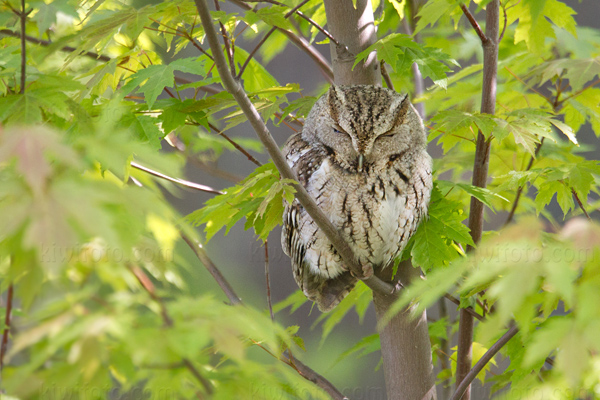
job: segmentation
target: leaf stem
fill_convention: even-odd
[[[8,288],[7,295],[7,299],[4,322],[5,326],[2,336],[2,340],[0,346],[0,375],[3,369],[4,363],[4,358],[7,351],[8,345],[8,338],[10,330],[11,324],[12,309],[14,292],[14,288],[12,282]]]

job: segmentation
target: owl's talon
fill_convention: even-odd
[[[361,280],[368,279],[372,277],[374,273],[373,267],[371,263],[367,263],[362,266],[362,277],[360,278]]]

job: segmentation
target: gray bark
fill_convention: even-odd
[[[327,18],[327,25],[330,32],[339,44],[330,41],[332,62],[335,83],[344,85],[357,84],[367,84],[381,86],[381,74],[377,60],[376,52],[372,52],[365,61],[360,63],[353,69],[356,55],[374,43],[377,39],[371,2],[370,0],[357,0],[355,10],[351,0],[324,0]]]

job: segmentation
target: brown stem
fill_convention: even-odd
[[[498,54],[499,22],[499,0],[492,0],[486,7],[486,32],[484,36],[478,25],[466,7],[462,4],[461,8],[482,40],[484,58],[481,113],[495,114]],[[459,322],[456,381],[458,387],[469,372],[471,367],[473,332],[473,316],[465,310],[461,308]],[[491,142],[479,130],[478,134],[473,171],[472,185],[485,188],[487,184],[490,146]],[[469,222],[470,233],[474,243],[478,243],[482,237],[484,217],[484,204],[472,196],[470,205]],[[470,400],[470,382],[464,394],[463,399]],[[473,250],[469,246],[468,250]]]
[[[193,189],[213,194],[223,194],[223,192],[212,188],[208,186],[199,184],[189,181],[177,178],[174,178],[169,176],[153,170],[147,167],[141,165],[131,160],[130,165],[135,168],[165,180]]]
[[[289,40],[308,55],[316,64],[320,69],[329,83],[333,83],[333,71],[327,59],[304,38],[299,36],[292,32],[281,28],[277,28],[281,33],[287,36]],[[240,0],[229,0],[233,3],[245,10],[249,10],[252,8],[247,4]]]
[[[466,17],[479,37],[482,43],[485,43],[488,39],[488,37],[484,33],[476,20],[465,4],[461,3],[460,7]]]
[[[380,63],[381,73],[388,88],[395,91],[393,83],[389,74],[385,66],[385,61],[381,59]]]
[[[566,97],[559,102],[560,105],[570,99],[580,95],[582,93],[590,88],[594,87],[595,86],[600,83],[600,79],[595,80],[595,81],[576,92]]]
[[[423,95],[425,88],[425,84],[417,63],[413,63],[411,66],[414,85],[414,96],[419,97]],[[416,23],[415,18],[417,11],[415,7],[414,1],[410,1],[408,5],[410,9],[411,19],[409,22],[407,15],[403,20],[403,25],[406,35],[413,36],[414,26]],[[425,103],[421,102],[414,105],[421,118],[424,120],[426,116]],[[418,36],[414,35],[413,40],[418,41]],[[382,68],[382,74],[384,72]]]
[[[295,14],[304,19],[310,24],[312,25],[324,35],[337,45],[340,43],[326,30],[315,21],[310,18],[300,11],[295,9]],[[275,0],[243,0],[247,3],[261,3],[263,2],[286,7],[287,5],[283,3],[279,2]]]
[[[508,216],[504,224],[504,226],[508,225],[513,220],[520,198],[524,189],[524,186],[520,186],[517,190],[516,196]],[[536,149],[534,155],[530,159],[525,171],[529,171],[531,169],[535,159],[536,159],[544,142],[545,137],[542,137],[541,141],[536,145]]]
[[[80,53],[82,55],[102,61],[107,62],[111,61],[113,59],[110,57],[91,52],[86,52]],[[50,46],[52,42],[36,38],[31,36],[25,35],[24,37],[27,42],[33,43],[41,45],[45,47]],[[7,36],[15,37],[20,38],[22,34],[6,29],[1,29],[0,34]],[[63,46],[60,50],[67,52],[72,52],[76,51],[76,48],[69,46]]]
[[[263,37],[251,52],[246,59],[244,63],[240,69],[239,73],[237,77],[239,79],[241,78],[247,66],[257,52],[271,35],[276,31],[276,27],[272,27]],[[283,16],[285,19],[289,18],[295,12],[310,0],[304,0],[299,4]]]
[[[27,14],[25,11],[25,0],[21,0],[21,10],[19,15],[20,21],[21,33],[20,31],[21,47],[21,82],[20,93],[23,94],[25,93],[26,77],[26,26]]]
[[[213,277],[219,286],[233,305],[241,304],[242,302],[226,279],[208,256],[201,244],[195,241],[181,231],[181,238],[185,241],[208,271]]]
[[[332,383],[322,376],[317,373],[309,367],[296,358],[292,358],[290,354],[283,353],[282,360],[296,370],[303,378],[312,382],[316,385],[324,390],[333,400],[348,400],[348,398],[341,393]]]
[[[219,24],[222,36],[226,54],[227,54],[231,73],[232,76],[236,76],[236,72],[234,56],[234,50],[230,43],[229,38],[227,32],[223,23],[219,22]],[[220,11],[219,0],[214,0],[214,3],[216,11]],[[221,51],[219,47],[219,52]],[[215,51],[213,48],[213,53]],[[204,25],[204,22],[201,24]]]
[[[262,166],[262,164],[246,150],[228,136],[211,123],[208,124],[211,129],[212,129],[218,134],[224,138],[231,144],[239,151],[247,157],[249,161],[253,162],[254,164],[258,166]]]
[[[2,372],[4,364],[4,358],[7,351],[8,345],[8,338],[10,330],[11,322],[12,309],[14,290],[13,284],[11,283],[8,288],[7,295],[7,299],[4,322],[5,326],[2,336],[2,340],[0,346],[0,373]]]
[[[274,315],[272,306],[271,295],[271,291],[269,271],[269,259],[268,244],[268,240],[265,240],[264,243],[265,265],[265,274],[266,286],[267,302],[270,315],[272,320],[274,320]]]
[[[440,367],[442,370],[446,370],[450,368],[449,358],[450,352],[450,341],[446,338],[442,338],[440,341],[440,349],[443,355],[439,357]],[[445,299],[441,297],[438,301],[439,317],[441,319],[449,317]],[[441,399],[447,399],[450,397],[451,385],[443,385]],[[445,331],[448,336],[448,330],[446,326]]]
[[[466,398],[463,396],[472,382],[488,363],[508,341],[514,337],[518,331],[517,326],[513,326],[495,343],[494,343],[469,372],[458,386],[451,400],[458,400]]]
[[[181,231],[181,236],[212,276],[228,298],[230,302],[234,305],[238,304],[243,305],[242,301],[237,295],[231,286],[210,259],[200,244],[194,241]],[[298,360],[292,358],[285,353],[278,359],[291,366],[304,378],[314,383],[328,393],[334,400],[343,400],[348,399],[325,378]],[[270,354],[276,357],[264,347],[258,345]]]
[[[583,212],[587,218],[587,219],[591,221],[591,217],[590,216],[583,205],[583,204],[575,190],[576,189],[571,188],[571,191],[577,202],[580,208]]]
[[[149,278],[142,269],[136,266],[131,266],[130,269],[141,285],[150,296],[161,308],[161,315],[165,327],[173,327],[173,320],[170,316],[162,298],[156,294],[154,286]],[[189,359],[185,358],[182,358],[182,363],[204,388],[209,395],[213,393],[213,389],[211,383],[203,376],[199,372]]]
[[[215,63],[225,88],[236,100],[259,138],[263,143],[278,170],[283,178],[298,181],[294,173],[290,168],[280,150],[259,114],[239,83],[233,77],[228,69],[224,56],[218,50],[220,46],[205,0],[195,0],[196,5],[209,43],[215,58]],[[295,183],[296,197],[304,208],[340,254],[345,265],[358,276],[362,276],[362,267],[358,264],[350,247],[305,189],[302,185]],[[384,292],[388,295],[394,294],[394,287],[376,277],[372,276],[362,281],[374,290]]]

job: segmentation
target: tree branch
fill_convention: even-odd
[[[587,219],[591,221],[591,217],[590,216],[583,205],[582,201],[581,200],[575,190],[576,189],[571,188],[572,195],[574,196],[580,208],[584,214],[587,218]]]
[[[337,45],[340,43],[326,30],[315,21],[310,18],[300,11],[298,10],[294,10],[294,13],[305,20],[314,27],[318,30],[331,41]],[[268,3],[276,5],[281,6],[287,7],[287,5],[278,1],[274,0],[243,0],[247,3]]]
[[[317,65],[321,70],[329,83],[333,83],[333,72],[328,60],[305,39],[290,31],[281,28],[277,28],[281,33],[287,36],[289,40],[293,42],[296,46],[307,54]],[[233,3],[245,10],[249,10],[252,8],[247,4],[240,0],[229,0]]]
[[[0,346],[0,373],[2,372],[4,364],[4,358],[7,351],[8,345],[8,337],[10,332],[11,320],[14,289],[12,282],[8,287],[7,296],[7,300],[5,314],[4,323],[5,327],[2,334],[2,338]]]
[[[481,113],[495,114],[498,54],[499,22],[499,0],[492,0],[486,7],[486,32],[484,36],[481,32],[478,25],[466,7],[461,5],[463,11],[481,38],[484,56]],[[457,363],[456,381],[458,386],[465,378],[471,367],[473,332],[473,317],[465,309],[461,309],[460,316],[458,338]],[[483,133],[479,130],[477,140],[473,172],[472,185],[485,188],[487,184],[490,146],[490,139],[486,139]],[[470,206],[469,220],[468,224],[473,241],[477,244],[482,237],[484,217],[484,204],[472,196]],[[464,393],[464,400],[470,400],[470,385]],[[473,249],[468,247],[468,251]]]
[[[237,77],[239,79],[241,78],[247,66],[252,59],[256,53],[262,46],[270,36],[270,35],[274,33],[277,28],[273,26],[263,37],[251,52],[246,59],[244,63],[240,69],[239,73]],[[310,0],[304,0],[299,4],[283,16],[286,20],[288,18],[292,15],[301,7],[306,4]]]
[[[265,275],[266,285],[267,303],[270,315],[272,320],[274,320],[274,316],[271,299],[271,291],[269,271],[269,259],[268,244],[268,240],[265,240],[263,245],[264,249],[265,259]]]
[[[468,20],[479,37],[482,43],[484,43],[488,41],[488,37],[483,32],[481,28],[476,20],[469,10],[465,5],[466,4],[461,3],[460,6],[461,9]]]
[[[354,66],[356,55],[377,41],[377,37],[371,1],[367,0],[348,1],[326,0],[324,2],[328,27],[333,36],[337,38],[339,45],[331,41],[330,50],[335,80],[335,84],[348,85],[367,84],[381,86],[381,77],[376,51],[371,52],[365,60]]]
[[[158,305],[161,309],[161,315],[165,327],[173,327],[173,320],[170,316],[162,298],[156,294],[154,286],[149,278],[139,266],[130,266],[130,270],[138,280],[143,288]],[[185,366],[196,379],[204,388],[206,392],[210,395],[214,392],[211,383],[203,376],[200,373],[188,358],[182,358],[182,365]]]
[[[241,146],[224,133],[215,126],[213,124],[209,123],[209,127],[215,131],[218,134],[224,138],[231,144],[239,151],[247,157],[249,161],[253,163],[258,166],[262,166],[262,163],[261,163],[246,150]]]
[[[213,194],[223,194],[223,192],[219,191],[208,186],[203,185],[199,184],[189,181],[177,178],[174,178],[169,176],[153,170],[147,167],[141,165],[133,161],[131,161],[130,165],[135,168],[165,180],[167,180],[189,188]]]
[[[277,144],[274,140],[261,117],[239,83],[233,77],[228,69],[224,56],[218,50],[220,46],[205,0],[195,0],[196,5],[209,43],[213,53],[218,71],[225,88],[235,98],[257,135],[264,145],[281,175],[282,178],[291,179],[297,182],[297,178],[288,165]],[[317,225],[323,232],[341,256],[346,267],[358,277],[363,277],[362,266],[358,265],[350,247],[331,223],[328,218],[318,206],[302,185],[295,183],[296,197]],[[375,291],[382,291],[391,296],[394,291],[393,286],[381,280],[374,275],[362,280]]]
[[[508,341],[514,337],[518,331],[517,326],[513,326],[495,343],[494,343],[469,372],[458,386],[451,400],[460,400],[463,396],[468,387],[486,365],[498,352],[502,347],[508,343]]]
[[[411,68],[413,77],[414,89],[414,96],[419,97],[423,95],[425,88],[424,80],[420,72],[419,67],[417,63],[412,63]],[[405,31],[407,35],[412,36],[414,30],[406,14],[403,20],[403,26]],[[426,116],[425,105],[423,101],[419,103],[415,104],[415,108],[418,112],[421,118],[424,120]],[[416,6],[414,3],[414,0],[410,0],[408,6],[409,6],[413,24],[414,26],[414,19],[417,13]],[[416,41],[418,41],[417,34],[412,38]],[[382,75],[384,71],[382,68]]]
[[[508,225],[513,220],[520,198],[524,189],[524,186],[520,186],[517,190],[516,196],[508,216],[504,224],[504,226]],[[525,171],[529,171],[531,169],[535,159],[537,158],[540,150],[544,142],[545,137],[542,137],[541,141],[536,145],[534,156],[531,157]]]
[[[325,378],[297,359],[296,358],[292,358],[290,353],[283,353],[281,360],[293,368],[304,378],[312,382],[316,385],[324,390],[333,400],[348,400],[348,398],[341,393],[332,383]]]
[[[192,250],[200,261],[210,273],[233,305],[243,305],[242,301],[206,253],[201,244],[196,242],[182,232],[180,232],[182,238]],[[293,358],[288,354],[284,354],[278,359],[294,368],[302,377],[314,383],[325,391],[335,400],[343,400],[348,399],[325,378],[298,360]],[[266,351],[270,353],[266,348],[260,346]]]

